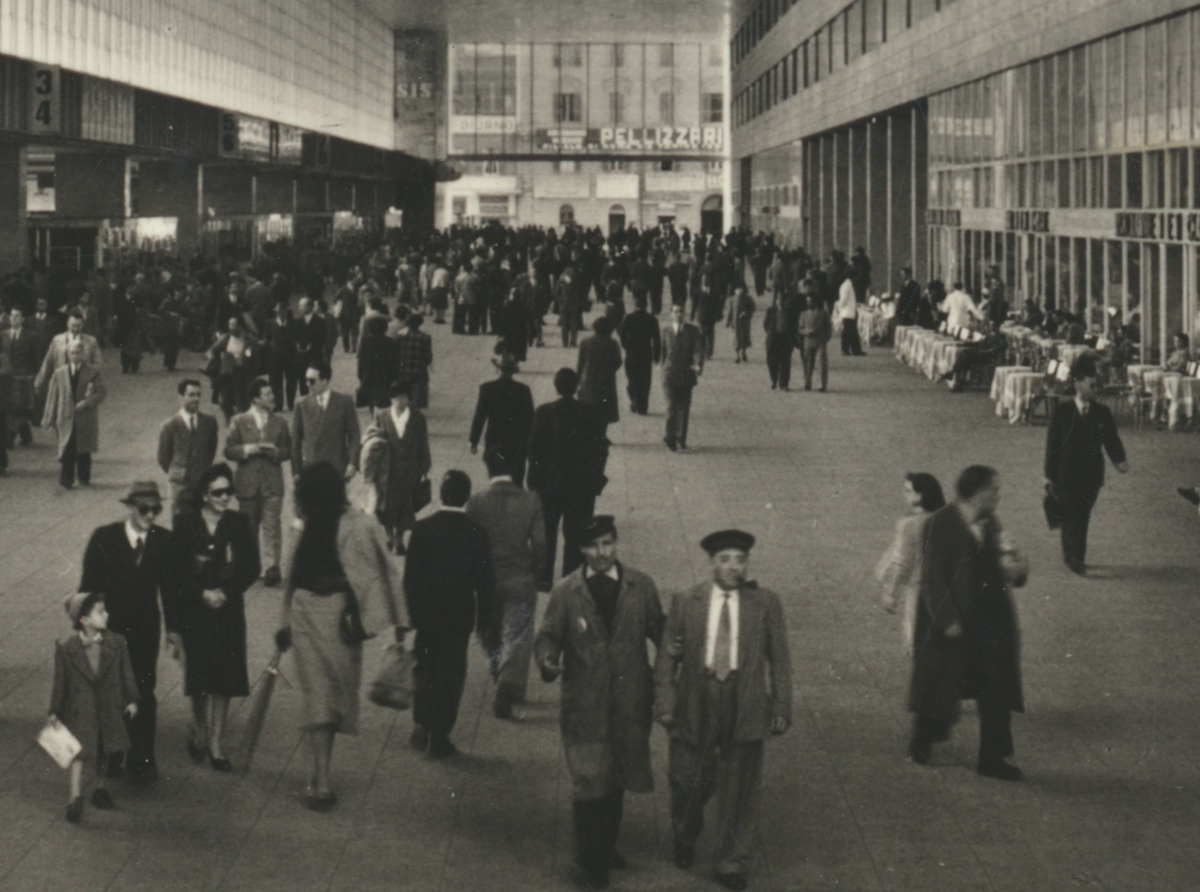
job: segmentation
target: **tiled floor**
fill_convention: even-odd
[[[732,364],[729,332],[696,391],[689,453],[671,454],[661,445],[663,401],[656,381],[650,418],[627,416],[611,429],[610,483],[597,508],[617,515],[622,560],[651,574],[665,594],[703,578],[707,563],[695,542],[712,528],[737,525],[755,532],[754,573],[784,597],[794,664],[796,723],[786,736],[768,745],[755,889],[1186,890],[1200,888],[1200,659],[1195,645],[1199,520],[1173,488],[1200,479],[1196,435],[1124,431],[1133,471],[1109,477],[1090,536],[1094,576],[1082,581],[1065,571],[1039,513],[1044,427],[1009,427],[979,393],[953,395],[905,368],[879,347],[863,360],[832,357],[831,394],[770,392],[759,343],[749,366]],[[82,548],[92,527],[121,515],[121,489],[134,477],[151,475],[158,424],[174,410],[174,381],[149,362],[138,377],[120,376],[109,352],[101,445],[93,489],[55,497],[53,452],[43,431],[35,448],[15,451],[0,494],[0,785],[0,890],[534,890],[566,888],[571,876],[570,788],[557,728],[557,691],[535,679],[517,723],[499,723],[489,712],[489,683],[476,647],[456,738],[462,757],[430,763],[407,748],[410,718],[364,704],[361,737],[338,740],[334,766],[341,802],[328,816],[309,813],[296,802],[306,776],[288,660],[250,774],[226,776],[190,764],[182,744],[189,713],[177,667],[164,658],[159,679],[161,784],[149,791],[116,787],[116,812],[87,811],[80,827],[63,820],[66,779],[32,742],[46,712],[53,640],[67,632],[60,599],[77,584]],[[904,471],[931,470],[948,489],[962,466],[992,463],[1003,475],[1001,517],[1031,557],[1031,581],[1019,594],[1028,715],[1014,719],[1018,762],[1029,778],[1017,786],[981,779],[973,771],[977,730],[972,707],[929,769],[904,762],[906,665],[895,618],[880,610],[871,571],[901,511],[900,487]],[[430,423],[435,473],[461,466],[482,484],[482,463],[467,452],[467,430],[478,383],[492,376],[489,338],[456,338],[432,325],[437,356]],[[687,874],[666,862],[665,737],[654,732],[656,794],[629,797],[620,845],[632,867],[613,877],[617,889],[715,889],[704,855]],[[249,597],[252,678],[268,660],[280,592],[254,588]],[[560,348],[533,350],[523,375],[539,403],[552,398],[552,373],[575,358]],[[352,390],[352,362],[338,354],[334,386]],[[368,674],[379,650],[369,644]]]

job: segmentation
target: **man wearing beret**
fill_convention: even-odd
[[[649,792],[653,788],[649,744],[655,683],[646,648],[647,640],[661,646],[664,619],[656,587],[651,578],[618,562],[616,553],[617,533],[611,516],[596,516],[584,524],[580,545],[586,562],[554,587],[535,645],[536,659],[544,679],[549,682],[562,675],[561,726],[566,756],[574,787],[574,818],[578,861],[586,889],[601,889],[608,885],[608,870],[624,868],[626,862],[614,849],[622,820],[624,791]]]
[[[673,862],[684,870],[692,865],[706,803],[719,789],[715,872],[722,885],[731,890],[745,889],[751,857],[750,834],[755,825],[760,794],[764,739],[785,733],[791,723],[792,705],[790,660],[781,601],[776,594],[746,579],[749,553],[755,541],[751,534],[729,529],[705,537],[700,544],[709,555],[714,579],[674,596],[656,666],[656,718],[670,732],[669,777],[672,793],[672,820],[675,833]]]
[[[140,698],[138,715],[128,721],[130,745],[124,759],[130,780],[136,783],[153,783],[157,778],[154,745],[156,726],[156,673],[160,642],[160,627],[165,616],[168,638],[177,648],[181,644],[174,630],[178,627],[176,557],[171,533],[154,522],[164,506],[156,482],[135,482],[122,502],[130,509],[127,519],[96,528],[84,554],[80,591],[103,593],[109,614],[108,629],[125,637]]]

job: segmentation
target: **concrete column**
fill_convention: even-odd
[[[899,283],[898,271],[889,252],[888,239],[888,125],[886,116],[880,116],[867,123],[867,183],[866,206],[867,210],[865,246],[873,265],[872,290],[878,294],[895,290],[893,283]]]
[[[848,168],[848,196],[847,237],[844,245],[848,258],[856,246],[866,247],[867,237],[868,144],[867,125],[858,124],[847,128]]]
[[[826,259],[833,244],[834,224],[834,158],[835,138],[833,134],[826,134],[820,138],[820,212],[817,223],[817,240],[814,246],[818,252],[818,257],[822,262]]]
[[[925,259],[915,253],[914,244],[912,197],[912,110],[907,108],[888,115],[888,176],[887,185],[889,274],[898,286],[899,268],[911,265],[918,280],[924,282]]]
[[[832,208],[833,229],[831,235],[832,247],[842,250],[848,258],[850,254],[850,200],[850,128],[843,128],[834,132],[833,137],[834,154],[833,161],[834,182]]]
[[[0,276],[29,264],[26,199],[26,161],[25,148],[20,145],[0,142]]]
[[[910,115],[912,137],[908,163],[911,171],[912,185],[911,197],[912,217],[912,245],[914,269],[928,269],[928,229],[926,221],[928,198],[928,171],[929,167],[927,111],[922,100],[913,106]]]

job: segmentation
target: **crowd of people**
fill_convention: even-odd
[[[695,236],[667,225],[603,236],[598,230],[505,229],[494,225],[339,245],[302,261],[272,251],[250,268],[168,260],[61,284],[19,273],[0,285],[2,446],[31,442],[36,422],[56,431],[62,492],[90,483],[103,397],[101,345],[119,348],[124,374],[138,374],[142,351],[156,350],[173,373],[181,348],[202,352],[216,415],[205,413],[201,376],[178,381],[179,406],[161,425],[156,459],[169,491],[147,477],[129,486],[125,518],[97,529],[86,546],[79,589],[65,604],[75,632],[57,647],[51,715],[77,735],[83,750],[71,769],[68,820],[83,817],[82,765],[95,767],[94,807],[113,807],[104,778],[123,773],[135,784],[156,782],[156,678],[161,638],[181,661],[194,718],[185,743],[191,758],[223,773],[234,767],[224,739],[230,699],[249,694],[244,594],[257,581],[284,589],[276,648],[293,653],[303,699],[301,726],[313,768],[303,804],[319,812],[336,806],[330,766],[337,734],[357,733],[363,640],[390,628],[399,645],[414,631],[413,747],[435,759],[450,758],[471,636],[482,643],[495,684],[493,716],[512,721],[534,664],[546,681],[562,680],[562,735],[572,779],[580,882],[601,889],[626,860],[616,850],[625,794],[651,790],[650,750],[653,721],[667,729],[674,864],[692,866],[707,800],[718,797],[715,875],[727,889],[747,888],[765,742],[791,725],[791,672],[782,602],[747,575],[754,536],[741,530],[718,530],[699,543],[710,558],[711,578],[662,606],[654,578],[619,561],[617,521],[595,513],[609,456],[608,426],[620,418],[617,374],[624,369],[630,411],[645,415],[657,364],[667,405],[663,442],[673,452],[688,450],[691,396],[714,353],[718,323],[734,329],[735,361],[749,361],[756,299],[763,300],[766,364],[772,389],[790,390],[793,351],[800,349],[805,389],[828,390],[828,344],[839,321],[843,355],[863,356],[856,318],[871,285],[871,263],[862,249],[818,263],[802,249],[782,248],[766,235]],[[929,475],[910,475],[906,492],[920,520],[905,521],[879,569],[889,610],[904,602],[906,645],[914,660],[910,707],[916,716],[908,757],[924,765],[948,734],[964,695],[980,701],[980,774],[1017,780],[1008,715],[1022,708],[1012,587],[1023,584],[1028,569],[995,518],[999,475],[980,465],[965,470],[950,506]],[[492,333],[496,379],[482,383],[467,437],[470,453],[482,453],[488,484],[477,488],[460,468],[443,472],[435,491],[426,409],[438,399],[426,314],[461,337]],[[1078,405],[1052,421],[1045,474],[1062,506],[1064,556],[1081,573],[1090,511],[1104,474],[1098,443],[1126,470],[1116,426],[1088,399],[1088,368],[1077,368]],[[553,376],[557,399],[538,407],[517,375],[530,350],[546,344],[545,320],[551,313],[578,360]],[[917,285],[906,269],[896,319],[931,324],[936,310],[972,317],[1001,312],[998,280],[984,307]],[[355,392],[333,390],[332,358],[355,353]],[[290,488],[300,531],[293,555],[283,554],[284,503]],[[543,623],[535,629],[539,592],[550,592]],[[581,338],[584,313],[596,308],[592,333]],[[171,528],[155,522],[169,501]]]

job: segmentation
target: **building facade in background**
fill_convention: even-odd
[[[985,268],[997,265],[1015,300],[1070,308],[1101,329],[1110,310],[1125,320],[1139,312],[1146,362],[1165,358],[1173,332],[1200,333],[1200,8],[1177,2],[1014,2],[990,5],[974,0],[868,0],[804,6],[766,0],[740,7],[733,31],[732,145],[735,203],[740,221],[820,253],[863,245],[875,264],[874,291],[896,291],[901,266],[912,264],[920,280],[962,281],[978,295]]]
[[[721,230],[728,146],[726,100],[727,53],[723,42],[524,43],[509,44],[462,43],[452,36],[448,54],[447,158],[464,176],[438,187],[437,225],[495,220],[508,225],[558,226],[573,223],[606,231],[671,221],[679,228]]]

